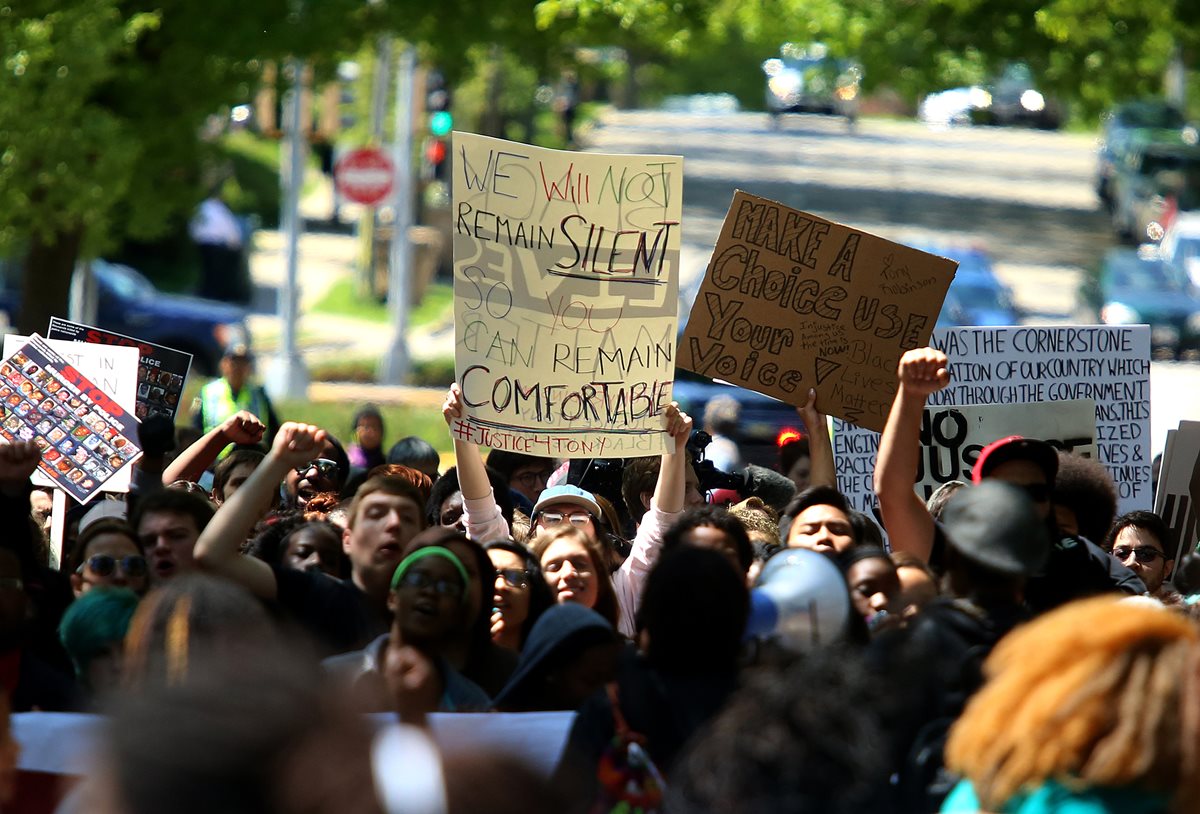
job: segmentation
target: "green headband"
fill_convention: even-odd
[[[462,579],[464,586],[464,594],[470,583],[470,578],[460,559],[449,549],[439,546],[426,546],[418,549],[403,559],[394,572],[390,586],[391,591],[396,591],[400,581],[408,570],[417,562],[422,559],[431,556],[441,557],[447,560],[456,568]]]

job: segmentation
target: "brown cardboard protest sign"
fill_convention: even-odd
[[[896,388],[896,368],[903,351],[927,344],[957,263],[758,197],[736,191],[705,278],[699,290],[680,346],[679,365],[702,375],[740,385],[797,405],[805,404],[809,388],[816,388],[818,409],[869,429],[882,431]]]

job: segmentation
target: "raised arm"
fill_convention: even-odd
[[[232,416],[188,447],[167,466],[163,473],[163,484],[167,485],[178,480],[196,481],[217,458],[221,451],[230,444],[258,444],[263,438],[265,427],[257,417],[246,411],[241,411]]]
[[[665,431],[673,439],[674,451],[662,455],[658,477],[650,507],[643,517],[633,541],[631,552],[619,569],[611,576],[620,604],[619,630],[623,635],[632,636],[636,633],[635,618],[643,585],[659,554],[665,530],[685,507],[686,479],[688,460],[686,445],[693,428],[693,419],[680,410],[677,403],[672,402],[665,410]]]
[[[326,438],[325,431],[308,424],[287,423],[282,426],[266,458],[253,472],[242,487],[220,507],[198,539],[194,554],[196,561],[203,568],[240,584],[262,599],[274,599],[279,591],[272,566],[256,558],[240,553],[240,548],[257,521],[269,507],[274,492],[290,469],[307,463],[319,456]]]
[[[834,455],[826,417],[816,406],[816,389],[810,389],[807,404],[796,409],[803,423],[809,438],[810,472],[810,486],[828,486],[837,489]]]
[[[27,564],[26,557],[31,556],[35,546],[29,518],[31,510],[30,497],[31,488],[30,477],[36,469],[41,458],[41,452],[34,442],[0,443],[0,523],[4,523],[5,533],[5,547],[17,553],[21,557],[23,567]]]
[[[460,490],[463,496],[464,518],[468,537],[479,542],[489,542],[510,537],[511,531],[497,504],[478,445],[458,439],[452,435]],[[464,415],[461,391],[457,383],[452,383],[443,406],[443,415],[449,427]]]
[[[874,475],[874,485],[892,551],[909,552],[927,561],[932,550],[934,522],[924,503],[914,490],[920,452],[920,428],[926,397],[949,384],[948,361],[945,353],[931,348],[920,348],[906,352],[901,358],[898,367],[899,386],[881,438]]]

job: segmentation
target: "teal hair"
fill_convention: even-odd
[[[97,586],[91,589],[73,602],[64,614],[59,627],[60,639],[73,664],[77,676],[86,686],[86,670],[92,659],[108,651],[112,644],[123,642],[140,598],[130,589]]]
[[[439,546],[426,546],[418,549],[403,559],[397,567],[393,575],[390,586],[390,591],[396,591],[401,579],[414,564],[424,558],[431,556],[441,557],[449,561],[455,568],[462,578],[464,589],[464,599],[470,584],[470,578],[461,560],[451,551],[447,548]]]

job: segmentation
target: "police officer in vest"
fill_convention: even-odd
[[[239,411],[247,411],[258,417],[267,427],[262,444],[269,446],[279,426],[279,421],[265,391],[261,386],[250,382],[254,360],[248,346],[243,343],[235,343],[227,347],[220,363],[220,377],[202,387],[193,412],[195,426],[206,434]]]

